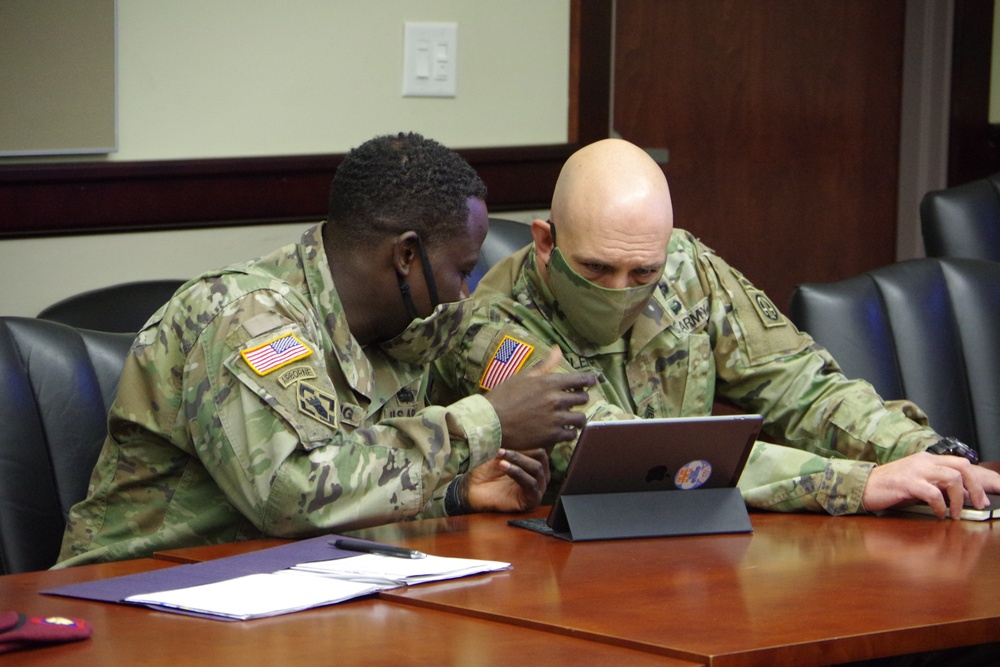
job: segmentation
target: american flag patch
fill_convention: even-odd
[[[480,382],[480,387],[487,390],[491,390],[510,377],[518,371],[534,349],[534,346],[505,335],[485,370]]]
[[[262,376],[276,369],[313,354],[311,350],[292,334],[286,334],[251,349],[241,351],[242,356],[254,372]]]

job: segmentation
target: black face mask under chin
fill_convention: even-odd
[[[423,269],[423,276],[428,289],[432,310],[436,308],[440,303],[433,273],[427,254],[421,239],[418,234],[417,239],[417,243]],[[410,292],[410,287],[403,276],[397,272],[397,278],[400,290],[409,318],[413,320],[419,317]]]

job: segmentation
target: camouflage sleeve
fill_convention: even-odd
[[[491,404],[482,395],[474,395],[463,398],[450,400],[438,405],[447,405],[447,414],[457,424],[455,429],[461,437],[451,437],[451,450],[442,473],[433,492],[431,501],[415,518],[419,519],[443,517],[447,515],[444,509],[444,498],[448,485],[457,475],[465,472],[483,463],[495,454],[501,443],[500,424]],[[438,403],[432,399],[430,403]]]
[[[745,409],[765,416],[765,433],[777,442],[828,457],[885,463],[924,449],[939,437],[928,427],[926,415],[915,405],[906,401],[884,402],[867,382],[846,378],[832,357],[806,334],[799,332],[763,293],[716,255],[707,250],[701,255],[704,285],[711,298],[719,394]]]
[[[739,488],[747,505],[759,509],[778,511],[824,511],[832,515],[863,513],[862,497],[868,477],[875,464],[866,462],[827,458],[804,451],[762,442],[756,442],[739,482]]]
[[[292,336],[310,350],[320,350],[318,324],[275,295],[254,295],[254,301],[229,310],[201,335],[187,355],[184,384],[187,389],[178,419],[189,432],[196,452],[229,501],[261,531],[273,536],[296,537],[332,530],[343,530],[407,519],[427,510],[445,474],[453,477],[459,464],[450,461],[455,441],[465,442],[464,465],[476,465],[496,452],[500,427],[489,403],[479,396],[454,407],[430,406],[386,416],[374,422],[346,403],[352,395],[344,377],[331,377],[322,354],[306,354],[274,373],[258,374],[242,353],[258,348],[262,343]],[[245,329],[255,311],[283,321],[257,336]],[[422,397],[427,381],[426,373],[411,387],[415,396]]]

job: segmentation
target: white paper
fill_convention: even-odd
[[[318,574],[328,577],[358,581],[364,581],[385,585],[410,585],[467,576],[480,573],[502,570],[510,567],[509,563],[493,561],[459,558],[448,558],[429,555],[424,558],[411,559],[373,554],[363,554],[356,556],[326,561],[306,563],[293,566],[293,570]]]
[[[126,602],[211,615],[240,620],[272,616],[335,603],[375,592],[379,587],[369,583],[310,576],[285,570],[275,573],[253,574],[215,583],[127,597]]]

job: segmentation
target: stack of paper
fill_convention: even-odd
[[[331,578],[375,584],[384,587],[393,587],[423,583],[506,569],[510,567],[510,563],[460,558],[448,558],[429,555],[419,559],[399,558],[375,554],[366,554],[353,557],[295,565],[291,570],[320,575]]]
[[[172,590],[129,596],[123,601],[169,611],[177,611],[237,620],[245,620],[277,615],[340,602],[376,592],[380,586],[366,583],[322,578],[285,570],[274,573],[253,574],[208,584]]]
[[[259,552],[121,578],[131,590],[120,597],[95,596],[89,589],[82,592],[59,588],[49,592],[92,599],[108,599],[147,606],[163,611],[196,615],[222,620],[244,620],[278,615],[336,603],[371,594],[383,589],[460,577],[510,568],[510,563],[430,556],[419,558],[403,558],[372,554],[341,556],[332,560],[314,560],[315,555],[330,553],[330,547],[325,536],[322,542],[312,540]],[[195,570],[212,569],[204,576],[187,578],[205,582],[167,588],[159,575],[182,573],[188,568],[193,576]],[[246,560],[257,561],[286,569],[247,571]],[[290,551],[284,558],[267,558],[267,551]]]

